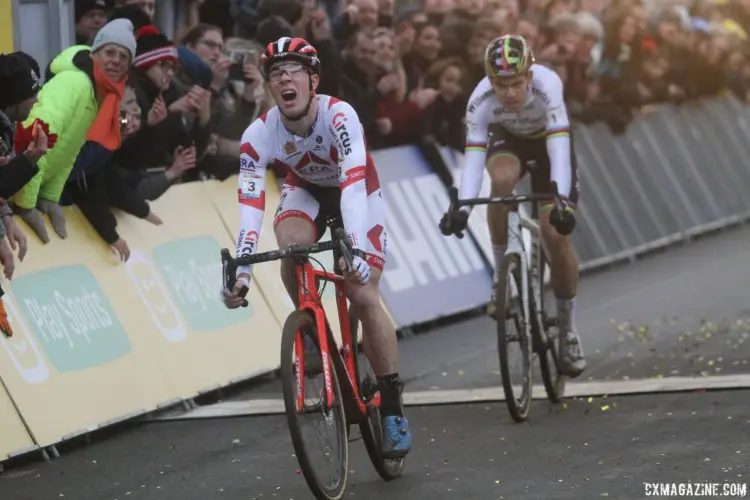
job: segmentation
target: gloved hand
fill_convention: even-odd
[[[463,210],[459,210],[457,211],[449,211],[440,219],[439,228],[443,235],[448,236],[455,234],[457,235],[467,228],[469,213]]]
[[[223,287],[221,296],[223,304],[229,309],[234,309],[247,304],[245,297],[248,291],[250,277],[244,274],[239,276],[231,291]]]
[[[339,264],[345,279],[363,285],[369,281],[370,275],[370,267],[366,260],[356,255],[353,257],[352,270],[348,271],[343,257],[340,258]]]
[[[575,213],[575,208],[570,205],[563,200],[562,202],[563,208],[560,212],[557,207],[553,207],[549,217],[550,223],[556,230],[559,234],[565,236],[571,234],[576,224]]]

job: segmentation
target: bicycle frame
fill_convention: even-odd
[[[333,273],[315,269],[310,262],[298,264],[297,275],[299,286],[299,310],[307,310],[312,314],[317,326],[319,346],[323,365],[324,384],[326,396],[326,409],[330,409],[334,398],[332,382],[332,371],[329,357],[331,352],[329,344],[328,329],[325,312],[316,286],[309,286],[320,280],[334,283],[335,293],[342,340],[342,349],[333,351],[343,356],[343,363],[346,373],[347,384],[342,384],[342,392],[350,390],[353,398],[356,402],[356,408],[364,418],[367,413],[367,405],[363,401],[360,394],[356,368],[346,295],[346,283],[344,278]],[[298,412],[304,407],[304,350],[303,337],[299,334],[295,341],[295,352],[297,356],[297,369],[298,387],[297,400]],[[379,405],[379,395],[378,395],[368,404]]]
[[[541,293],[543,276],[539,276],[539,257],[541,249],[548,250],[542,237],[539,223],[535,220],[521,215],[518,210],[519,203],[528,202],[538,203],[540,200],[552,197],[556,206],[560,207],[560,200],[559,195],[546,195],[538,194],[505,196],[459,200],[457,188],[452,187],[449,192],[451,210],[456,210],[462,206],[487,205],[497,203],[503,203],[509,206],[507,222],[508,222],[507,244],[505,255],[518,254],[521,261],[522,272],[521,281],[521,302],[524,309],[524,317],[529,318],[529,274],[531,274],[533,301],[537,304],[541,304]],[[524,228],[531,232],[531,263],[528,258],[522,232]],[[551,181],[552,194],[557,192],[557,184]],[[531,328],[532,324],[524,327]]]

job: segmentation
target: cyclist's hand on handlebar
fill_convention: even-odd
[[[246,299],[240,294],[243,287],[249,286],[250,276],[246,274],[241,274],[238,278],[231,291],[226,289],[222,289],[222,300],[226,307],[230,309],[235,309],[243,305],[243,304]]]
[[[439,223],[439,228],[443,235],[448,236],[453,234],[457,235],[467,228],[469,215],[465,210],[458,210],[456,211],[450,211],[444,214]]]
[[[339,266],[343,273],[345,279],[353,283],[363,285],[369,281],[370,275],[370,266],[365,260],[358,256],[354,256],[353,259],[352,271],[350,273],[347,269],[346,262],[342,256],[339,261]]]
[[[550,223],[556,230],[559,234],[565,236],[571,234],[576,225],[575,210],[576,209],[563,200],[562,203],[562,211],[555,207],[551,210],[549,218]]]

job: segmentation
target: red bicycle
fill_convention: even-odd
[[[293,245],[286,248],[232,259],[228,248],[221,251],[224,285],[229,290],[235,285],[237,266],[294,258],[296,262],[299,287],[299,307],[287,317],[283,329],[281,343],[281,372],[285,410],[292,441],[301,470],[310,489],[318,499],[336,500],[344,497],[348,479],[348,446],[351,426],[358,425],[368,454],[377,472],[386,482],[399,477],[403,469],[404,459],[384,459],[382,452],[382,431],[380,413],[380,396],[377,381],[367,356],[360,348],[358,340],[359,322],[347,304],[346,282],[338,269],[339,257],[343,256],[348,268],[352,266],[353,250],[338,218],[329,218],[326,223],[332,230],[333,240],[306,245]],[[342,346],[338,349],[320,298],[327,282],[333,281],[341,330]],[[334,428],[335,442],[332,446],[310,443],[304,436],[302,423],[309,417],[321,417],[324,430]],[[335,274],[315,269],[310,262],[310,254],[333,251]],[[322,375],[322,384],[318,388],[305,377]],[[331,462],[327,476],[320,470],[325,462]],[[317,359],[305,359],[306,345],[308,356],[313,352]],[[320,458],[312,459],[311,452],[322,452]],[[320,282],[324,287],[318,290]]]

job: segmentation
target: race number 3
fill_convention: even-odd
[[[261,194],[262,186],[262,178],[259,176],[245,174],[241,174],[241,193],[243,198],[251,198],[256,199],[260,198]]]

